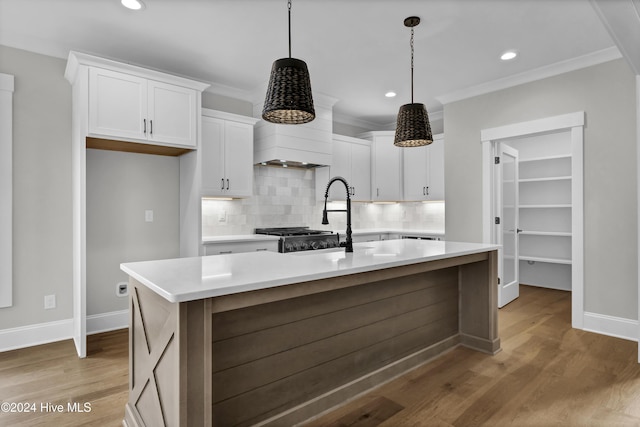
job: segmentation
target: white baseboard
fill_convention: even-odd
[[[73,338],[73,319],[65,319],[63,320],[43,323],[8,329],[0,330],[0,352],[23,348],[60,341]],[[87,335],[121,329],[128,327],[129,313],[128,309],[124,310],[87,316]]]
[[[630,319],[623,318],[599,314],[595,313],[585,312],[583,328],[584,330],[610,336],[638,342],[638,321]]]
[[[90,335],[105,332],[126,328],[128,328],[129,320],[129,310],[123,310],[87,316],[87,335]]]
[[[73,319],[62,320],[14,328],[0,330],[0,352],[49,343],[69,339],[73,337]]]

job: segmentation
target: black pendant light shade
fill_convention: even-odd
[[[291,0],[288,0],[289,57],[276,60],[273,64],[262,114],[262,118],[266,121],[279,124],[302,124],[310,122],[315,119],[315,115],[308,67],[304,61],[291,57]]]
[[[411,28],[411,103],[401,106],[398,113],[394,145],[401,147],[416,147],[431,144],[433,141],[432,133],[427,112],[423,103],[413,103],[414,52],[414,47],[413,43],[414,35],[414,27],[420,23],[420,18],[414,16],[404,19],[404,25]]]
[[[427,111],[423,103],[412,103],[401,106],[397,118],[397,122],[394,145],[401,147],[412,147],[428,145],[432,143],[433,139]]]
[[[274,61],[272,68],[262,115],[263,119],[269,122],[281,124],[300,124],[307,123],[313,120],[315,116],[309,73],[305,62],[295,58],[283,58]]]

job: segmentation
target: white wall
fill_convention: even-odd
[[[482,238],[482,175],[480,131],[484,129],[578,111],[586,111],[586,122],[584,140],[585,242],[585,311],[628,319],[637,319],[637,278],[637,216],[635,86],[633,74],[622,59],[445,105],[444,116],[446,135],[445,155],[446,209],[447,239],[481,242]]]
[[[0,308],[0,329],[12,328],[39,323],[72,318],[71,218],[71,88],[63,77],[66,61],[11,48],[0,46],[0,72],[15,75],[13,135],[13,307]],[[57,295],[57,309],[43,310],[43,296],[51,294]]]
[[[13,239],[12,235],[13,197],[13,153],[13,105],[14,75],[0,74],[0,307],[8,307],[12,305],[13,282],[12,277],[12,245]]]
[[[87,156],[87,316],[128,309],[128,299],[116,296],[116,286],[118,282],[128,282],[128,275],[120,270],[120,263],[157,259],[174,258],[179,256],[179,158],[171,157],[89,149]],[[153,222],[145,222],[145,210],[153,210]]]

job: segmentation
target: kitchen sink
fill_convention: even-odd
[[[287,254],[291,255],[306,255],[336,253],[345,253],[345,247],[335,247],[337,248],[332,248],[316,250],[301,251],[297,252],[291,252]],[[369,246],[354,246],[354,253],[360,252],[366,250],[373,249],[373,247]]]

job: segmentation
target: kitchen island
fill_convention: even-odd
[[[261,252],[129,263],[120,266],[130,277],[130,390],[124,423],[128,426],[168,426],[295,425],[428,361],[459,344],[494,355],[500,348],[497,325],[497,246],[443,241],[390,240],[355,244],[353,254],[337,249],[286,254]]]

